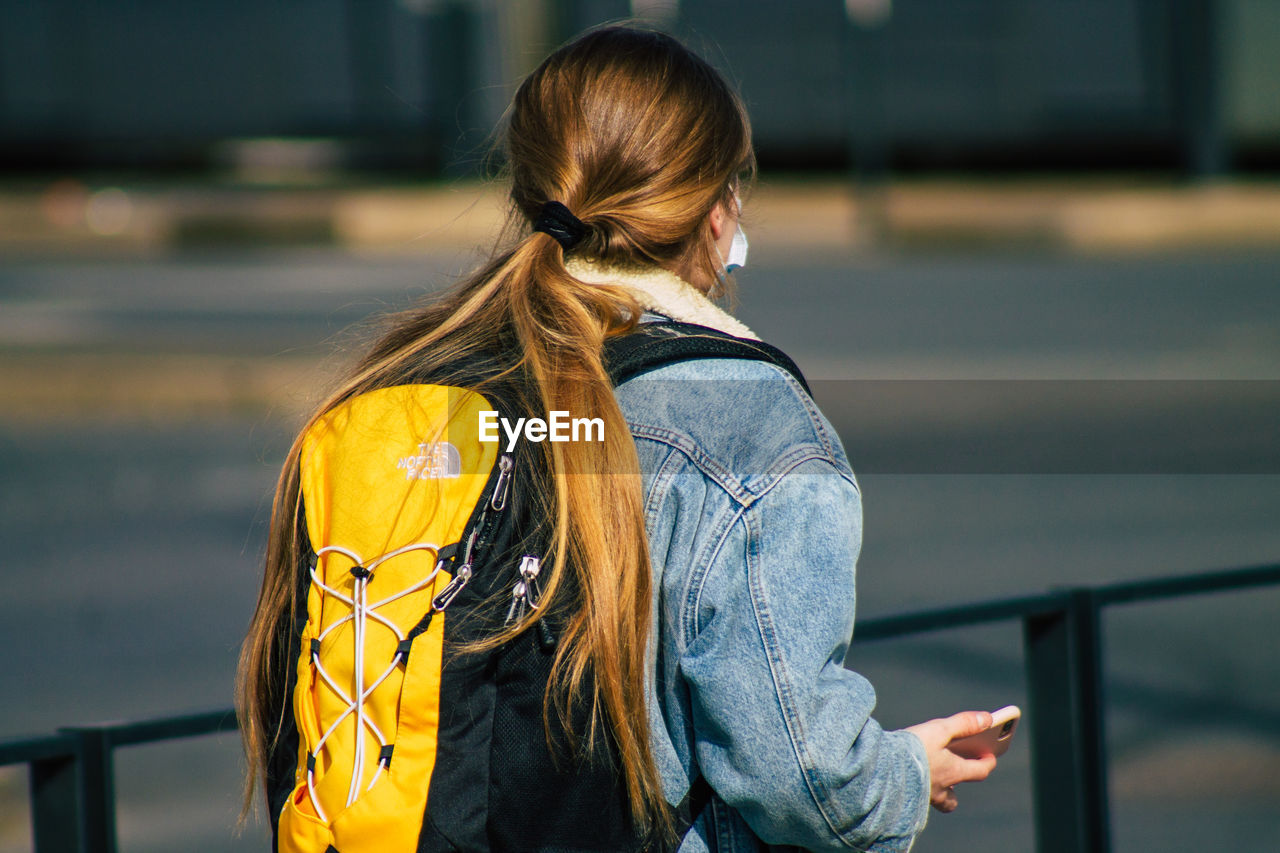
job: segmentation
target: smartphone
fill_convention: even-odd
[[[1021,715],[1020,709],[1016,706],[1011,705],[992,712],[993,725],[980,733],[951,741],[948,745],[948,749],[965,758],[976,758],[989,754],[999,757],[1006,752],[1011,742]]]

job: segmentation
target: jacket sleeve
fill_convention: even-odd
[[[905,851],[923,828],[928,814],[929,769],[921,741],[910,733],[884,731],[871,716],[876,698],[871,683],[843,665],[853,627],[855,602],[855,566],[861,543],[861,502],[852,473],[821,457],[804,460],[782,475],[770,489],[736,514],[699,590],[680,667],[690,691],[698,763],[709,783],[765,842],[821,850]]]

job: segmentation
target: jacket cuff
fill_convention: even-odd
[[[919,737],[913,733],[905,730],[897,730],[887,733],[890,737],[900,738],[912,759],[911,763],[917,771],[920,785],[916,818],[911,834],[916,837],[925,827],[929,815],[931,790],[931,776],[927,754],[923,743]]]

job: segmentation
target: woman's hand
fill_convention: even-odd
[[[962,782],[984,780],[998,763],[994,755],[988,755],[974,759],[963,758],[946,747],[952,740],[980,733],[992,725],[991,713],[983,711],[967,711],[948,717],[931,720],[903,729],[916,735],[923,742],[929,763],[931,784],[930,803],[941,812],[952,812],[958,805],[953,786]]]

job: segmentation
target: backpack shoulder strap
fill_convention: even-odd
[[[736,358],[763,361],[777,365],[792,375],[808,393],[812,393],[801,371],[792,359],[779,349],[762,341],[736,337],[716,329],[695,324],[673,321],[642,323],[634,332],[606,340],[604,350],[605,364],[615,387],[641,374],[675,362],[700,358]]]

